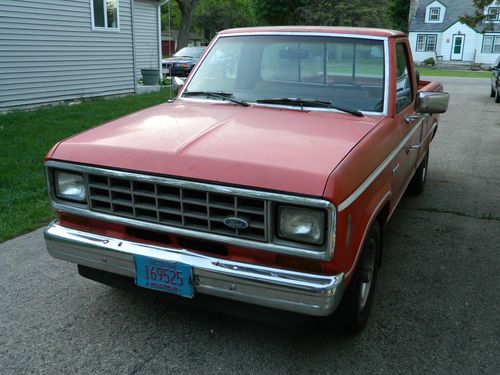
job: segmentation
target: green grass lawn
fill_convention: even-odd
[[[29,111],[16,111],[0,116],[0,243],[46,224],[54,217],[48,202],[46,190],[44,170],[44,157],[48,151],[56,142],[79,132],[96,126],[102,123],[144,108],[165,102],[168,96],[167,90],[163,92],[111,99],[95,99],[83,102],[77,105],[60,105]]]
[[[436,69],[424,67],[415,67],[420,73],[421,76],[430,76],[453,77],[461,77],[484,78],[488,78],[491,76],[491,72],[479,71],[468,71],[450,70],[446,70]]]

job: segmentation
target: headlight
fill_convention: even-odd
[[[278,236],[284,239],[301,242],[309,243],[317,245],[323,244],[324,239],[325,216],[323,211],[311,209],[287,206],[279,206],[279,219]]]
[[[61,199],[81,202],[85,202],[86,198],[86,193],[85,188],[84,179],[82,174],[62,171],[55,171],[54,175],[56,196]]]

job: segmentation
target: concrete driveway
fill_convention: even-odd
[[[429,180],[425,191],[420,197],[405,197],[385,231],[386,246],[371,318],[365,330],[357,336],[347,337],[324,332],[314,324],[285,327],[228,317],[224,315],[178,305],[107,287],[79,277],[73,265],[53,259],[48,256],[39,230],[0,245],[0,373],[91,374],[160,374],[169,373],[230,374],[379,373],[500,374],[500,106],[489,97],[488,79],[449,79],[444,80],[445,90],[452,94],[449,112],[444,115],[431,151]]]

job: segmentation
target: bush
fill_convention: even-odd
[[[422,65],[430,66],[429,65],[433,67],[434,66],[436,65],[436,62],[434,58],[431,57],[426,59],[422,62]]]

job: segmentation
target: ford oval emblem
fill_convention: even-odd
[[[243,219],[236,217],[226,217],[223,221],[224,224],[229,227],[233,229],[244,229],[248,228],[249,224],[249,222]]]

